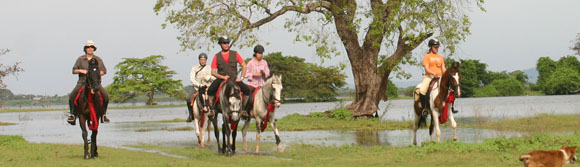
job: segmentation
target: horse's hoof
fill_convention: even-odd
[[[84,159],[90,159],[91,158],[90,155],[86,154],[84,157]]]
[[[457,138],[453,138],[453,141],[457,141]]]

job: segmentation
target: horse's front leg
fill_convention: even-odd
[[[201,128],[199,124],[199,119],[194,116],[194,120],[195,132],[196,135],[198,140],[198,145],[199,143],[201,148],[202,147],[204,146],[201,146],[202,140],[203,140],[201,135],[200,131],[204,131],[199,129],[201,129]]]
[[[216,112],[213,117],[212,120],[211,119],[214,128],[212,129],[214,129],[214,133],[216,140],[218,149],[218,153],[223,153],[223,151],[220,144],[219,137],[219,129],[217,123],[217,115],[218,113]]]
[[[255,153],[258,154],[259,152],[259,145],[260,141],[261,133],[260,129],[262,122],[261,118],[257,117],[255,118],[256,120],[256,138]]]
[[[86,129],[86,121],[83,116],[80,116],[79,119],[79,124],[82,131],[82,136],[84,143],[84,159],[90,159],[89,148],[89,142],[87,138],[88,137],[88,133]]]
[[[433,119],[432,123],[434,124],[435,128],[436,136],[437,138],[437,142],[440,142],[440,138],[441,134],[439,126],[439,114],[438,110],[432,107],[431,114]]]
[[[237,127],[239,123],[239,119],[238,121],[232,122],[236,125],[234,127],[236,128],[231,129],[232,138],[230,143],[231,145],[232,150],[232,154],[235,154],[236,146],[235,147],[237,132]]]
[[[417,145],[417,132],[419,128],[420,125],[419,124],[420,118],[421,120],[421,115],[416,114],[419,112],[415,111],[414,129],[414,132],[413,145]]]
[[[243,145],[244,152],[245,151],[247,151],[247,145],[246,140],[247,130],[249,126],[250,122],[250,119],[248,119],[244,121],[244,125],[242,129]]]
[[[97,130],[93,130],[92,132],[91,139],[91,154],[92,158],[98,157],[97,146],[97,136],[98,132]]]
[[[276,120],[274,118],[274,114],[272,114],[270,118],[266,118],[269,119],[270,119],[270,124],[275,134],[275,137],[277,146],[277,150],[278,152],[282,152],[283,150],[280,144],[281,142],[279,135],[279,132],[276,126]]]
[[[457,141],[457,124],[454,118],[453,113],[454,112],[447,112],[449,113],[449,117],[454,133],[453,141]]]

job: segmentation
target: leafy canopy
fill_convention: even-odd
[[[115,68],[117,71],[115,74],[113,83],[106,88],[110,93],[111,100],[118,102],[124,102],[137,96],[142,95],[148,95],[151,99],[156,92],[165,93],[179,98],[183,98],[181,80],[173,80],[172,77],[176,72],[161,64],[161,60],[165,58],[161,55],[154,55],[144,58],[123,58],[123,61],[116,65]]]

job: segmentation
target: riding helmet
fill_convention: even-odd
[[[226,43],[230,43],[230,39],[226,36],[221,36],[220,38],[219,36],[218,43],[219,44]]]
[[[428,45],[429,47],[437,45],[438,47],[440,44],[439,40],[435,39],[430,39],[428,43]]]
[[[264,47],[262,45],[258,45],[254,47],[254,53],[264,53]]]
[[[198,59],[205,58],[207,59],[208,57],[206,53],[201,53],[200,55],[199,53]]]

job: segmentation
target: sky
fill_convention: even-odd
[[[219,51],[217,47],[210,50],[188,50],[182,52],[177,39],[178,32],[170,26],[166,29],[162,29],[161,24],[165,23],[162,15],[156,15],[153,10],[156,0],[103,0],[99,1],[79,0],[28,0],[8,1],[0,1],[0,48],[11,49],[9,53],[0,57],[1,64],[10,65],[20,61],[25,71],[18,75],[5,78],[7,86],[14,94],[65,95],[75,86],[78,76],[72,74],[72,67],[76,59],[83,54],[82,48],[86,40],[93,40],[98,49],[95,54],[103,59],[108,71],[103,80],[103,85],[111,84],[115,71],[114,66],[127,57],[143,58],[152,55],[162,55],[166,58],[162,63],[178,73],[174,78],[182,81],[184,85],[189,85],[189,73],[192,66],[198,64],[197,55],[202,52],[213,53]],[[470,59],[477,59],[488,65],[488,70],[497,71],[525,70],[534,67],[539,57],[549,56],[553,59],[573,54],[570,48],[580,29],[580,12],[576,11],[580,4],[579,0],[559,0],[555,1],[533,0],[485,0],[486,13],[473,8],[468,13],[472,23],[470,36],[459,45],[459,49],[453,58]],[[348,65],[346,54],[322,61],[315,54],[315,50],[306,44],[293,41],[295,34],[287,33],[280,22],[273,22],[260,28],[260,40],[266,43],[266,53],[281,52],[285,55],[299,56],[317,64],[328,66],[344,63]],[[422,68],[414,66],[405,66],[404,70],[414,75],[409,80],[394,79],[395,82],[420,82]],[[251,58],[252,48],[234,48],[245,58]],[[347,67],[343,72],[349,76],[346,80],[349,87],[354,87],[351,68]],[[414,50],[414,56],[420,59],[427,49],[425,44]],[[441,53],[445,58],[447,53]]]

